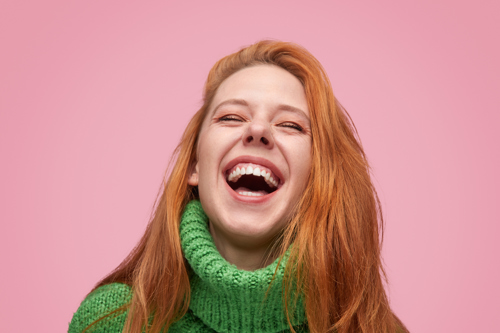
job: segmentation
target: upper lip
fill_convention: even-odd
[[[283,175],[277,166],[270,161],[264,158],[260,157],[247,155],[243,155],[235,158],[227,163],[223,170],[224,176],[228,170],[232,168],[239,163],[251,163],[260,165],[265,167],[269,169],[280,179],[280,183],[284,183],[284,179]]]

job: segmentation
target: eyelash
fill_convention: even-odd
[[[303,132],[303,128],[297,124],[289,122],[285,122],[285,123],[280,124],[280,126],[285,127],[286,127],[298,130],[299,132]]]
[[[237,121],[241,122],[243,120],[239,117],[234,115],[226,115],[221,117],[217,120],[222,121]]]

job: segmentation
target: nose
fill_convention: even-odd
[[[249,146],[261,146],[270,149],[274,147],[274,141],[269,124],[265,124],[262,122],[254,120],[249,125],[243,136],[243,141],[244,145]]]

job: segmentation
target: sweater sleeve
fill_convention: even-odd
[[[126,304],[130,301],[132,295],[130,286],[120,283],[112,283],[112,284],[101,286],[88,295],[83,301],[77,311],[74,315],[69,326],[68,333],[80,333],[91,324],[104,317],[108,314]],[[90,328],[87,332],[92,332],[121,333],[125,323],[128,311],[118,311],[98,322]]]

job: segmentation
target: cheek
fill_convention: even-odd
[[[293,150],[293,162],[291,166],[297,173],[300,183],[303,187],[308,180],[310,172],[312,160],[311,153],[311,145],[310,140],[306,140],[306,142],[302,141],[302,142],[297,143],[296,149]]]
[[[305,188],[307,181],[308,181],[311,169],[311,160],[309,159],[305,159],[303,158],[302,160],[303,162],[301,166],[300,167],[300,182],[302,187]]]
[[[228,153],[238,140],[238,133],[228,133],[220,130],[216,131],[210,129],[201,134],[197,150],[197,156],[200,172],[203,175],[208,175],[215,171],[217,171],[222,167],[221,163],[223,162],[224,157]]]
[[[275,137],[275,141],[285,158],[289,169],[289,171],[295,180],[294,182],[298,188],[297,191],[302,192],[300,188],[304,188],[308,180],[311,168],[312,160],[312,150],[310,137],[302,136],[291,137],[287,136]]]
[[[301,136],[303,137],[298,137],[288,138],[288,140],[279,140],[279,145],[288,151],[288,155],[292,158],[299,164],[309,164],[311,159],[311,152],[312,150],[310,137]]]

